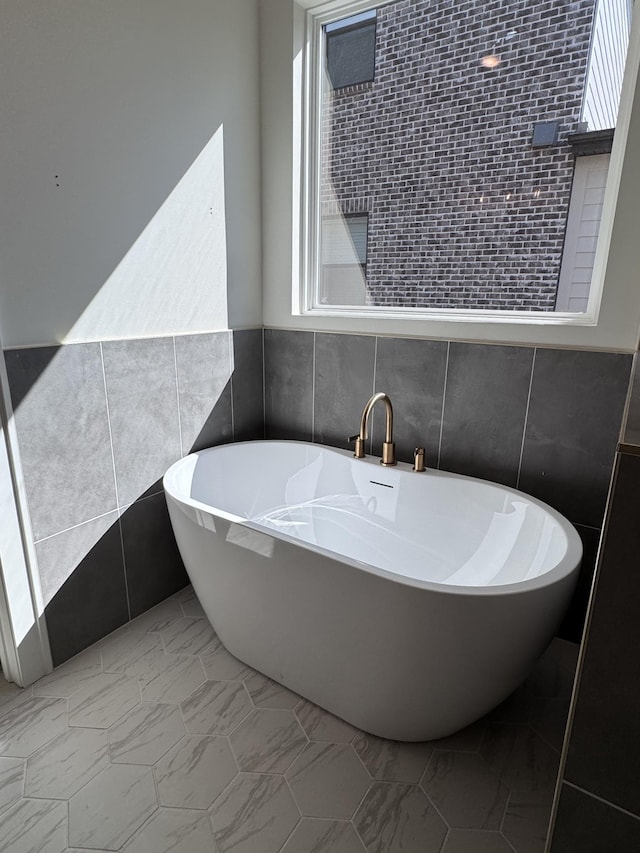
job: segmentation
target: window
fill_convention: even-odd
[[[326,67],[333,90],[374,80],[376,27],[375,23],[375,9],[362,14],[349,17],[325,26]]]
[[[334,5],[332,11],[312,17],[314,51],[309,76],[315,82],[308,143],[309,197],[305,308],[310,311],[352,306],[375,315],[410,311],[447,314],[517,313],[530,318],[568,315],[571,321],[593,323],[596,302],[583,285],[568,297],[559,298],[558,284],[563,261],[576,160],[569,137],[584,131],[584,89],[595,73],[590,65],[593,21],[617,21],[597,43],[607,45],[614,30],[617,40],[604,61],[600,46],[597,66],[615,69],[617,94],[629,31],[628,0],[601,0],[595,15],[593,0],[578,0],[571,10],[549,0],[533,5],[527,0],[498,4],[470,2],[461,16],[459,8],[444,0],[391,1],[363,11],[363,3]],[[354,229],[357,215],[366,216],[365,255],[359,254]],[[534,126],[556,126],[546,145],[533,144]]]

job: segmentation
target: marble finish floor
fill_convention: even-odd
[[[578,650],[573,645],[556,639],[522,688],[488,717],[452,737],[423,744],[401,744],[372,737],[335,718],[237,661],[223,649],[189,587],[106,638],[24,691],[0,680],[0,849],[5,853],[55,853],[123,850],[127,853],[514,853],[542,853]]]

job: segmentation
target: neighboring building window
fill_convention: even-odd
[[[359,213],[324,217],[322,225],[322,238],[321,261],[322,270],[320,299],[323,304],[364,305],[366,301],[366,274],[368,227],[368,214]]]
[[[373,80],[375,68],[375,54],[376,26],[375,9],[360,15],[352,16],[330,24],[325,27],[326,61],[326,69],[333,89],[338,89]]]
[[[307,287],[306,307],[360,305],[367,309],[449,311],[583,312],[588,302],[588,291],[579,287],[558,301],[558,286],[573,184],[575,159],[569,137],[584,129],[583,106],[586,81],[595,79],[595,67],[620,70],[629,27],[613,25],[624,17],[629,0],[598,0],[598,31],[619,36],[606,55],[607,40],[599,39],[599,49],[591,51],[595,0],[581,0],[559,7],[557,0],[510,0],[499,5],[470,0],[462,18],[448,0],[391,0],[349,16],[355,4],[323,4],[314,20],[315,59],[307,76],[317,84],[308,102],[315,105],[308,136],[308,249],[305,259]],[[364,257],[358,248],[354,200],[368,211]],[[533,126],[552,124],[556,130],[542,145],[532,143]],[[617,82],[609,102],[617,105]]]

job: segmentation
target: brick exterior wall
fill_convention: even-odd
[[[549,311],[554,308],[572,180],[574,159],[565,138],[577,128],[587,65],[594,0],[513,0],[508,5],[502,0],[397,0],[378,9],[375,81],[325,94],[322,123],[323,151],[321,198],[322,213],[369,211],[367,298],[370,304]],[[560,121],[559,143],[543,148],[531,148],[531,135],[535,121]],[[497,53],[503,61],[495,70],[480,66],[482,55]]]

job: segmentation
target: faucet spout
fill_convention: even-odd
[[[393,410],[390,398],[384,393],[380,392],[373,395],[365,405],[361,417],[359,434],[349,439],[356,442],[354,454],[357,458],[365,458],[364,446],[368,436],[368,424],[371,413],[377,402],[382,401],[385,408],[385,436],[382,455],[381,464],[385,466],[393,466],[397,464],[395,456],[395,446],[393,440]]]

